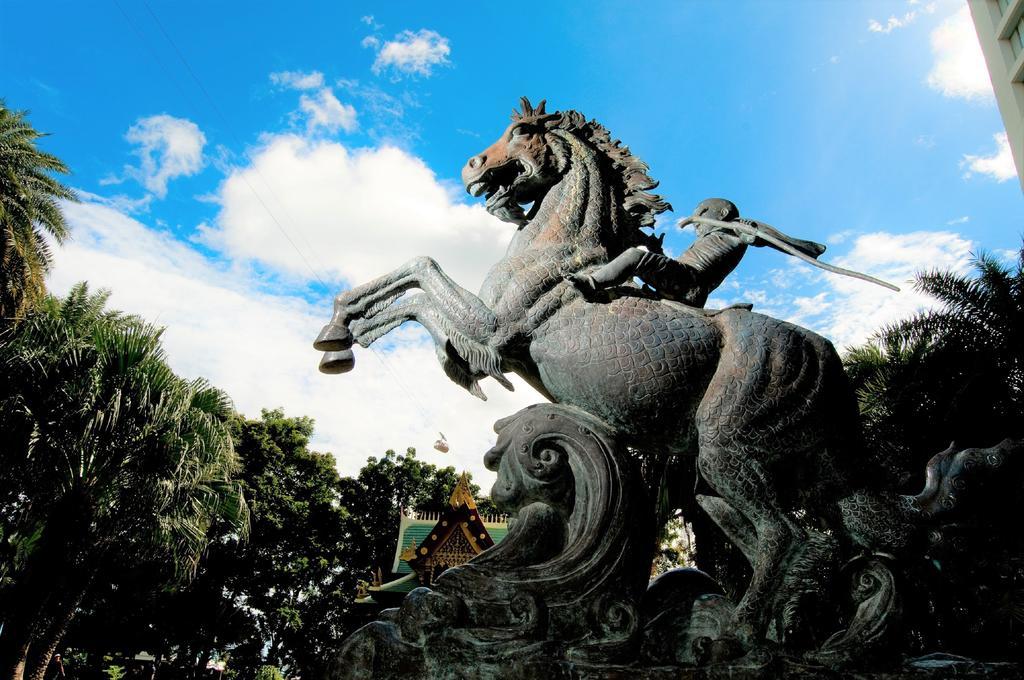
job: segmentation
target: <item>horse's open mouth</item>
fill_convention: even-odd
[[[476,197],[486,194],[486,208],[490,213],[505,207],[516,200],[517,188],[530,174],[522,162],[517,159],[512,159],[502,165],[485,171],[480,178],[468,184],[467,190],[470,194]]]

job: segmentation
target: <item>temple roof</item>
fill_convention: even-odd
[[[434,577],[450,567],[462,564],[503,539],[508,534],[505,516],[481,516],[471,490],[468,474],[463,472],[452,491],[447,508],[439,512],[400,513],[399,534],[391,571],[397,578],[386,583],[378,574],[375,583],[362,590],[356,602],[367,603],[380,602],[383,596],[386,601],[401,596],[418,586],[431,583]]]
[[[477,506],[472,493],[467,472],[463,472],[458,482],[452,492],[449,502],[451,508],[456,509],[463,505],[472,510],[476,510]]]
[[[475,506],[471,508],[463,502],[458,507],[452,507],[440,517],[421,542],[417,545],[410,544],[399,556],[417,572],[429,568],[434,564],[442,564],[446,567],[463,563],[473,556],[494,545],[494,541],[486,527]],[[458,543],[457,549],[452,542]]]
[[[403,512],[400,517],[399,534],[391,570],[396,574],[407,574],[413,571],[412,563],[419,561],[421,565],[426,557],[448,540],[450,533],[449,527],[460,526],[468,543],[478,549],[477,553],[490,547],[504,538],[507,533],[507,524],[504,516],[480,516],[471,489],[468,474],[464,472],[453,489],[449,501],[449,507],[443,512],[419,512],[408,515]],[[461,527],[464,522],[467,526]]]

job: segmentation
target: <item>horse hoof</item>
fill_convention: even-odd
[[[329,374],[338,374],[345,373],[352,370],[355,362],[353,352],[347,349],[340,351],[326,351],[319,365],[319,369],[322,373]]]
[[[339,352],[350,349],[353,344],[353,336],[346,326],[329,323],[323,328],[313,344],[314,348],[319,351],[330,352]]]

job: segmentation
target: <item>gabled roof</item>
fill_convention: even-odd
[[[406,574],[414,571],[413,565],[420,566],[430,561],[433,554],[452,538],[454,529],[458,528],[475,555],[504,538],[507,533],[507,525],[503,518],[493,517],[481,517],[471,490],[468,473],[464,472],[453,489],[446,509],[440,512],[420,513],[416,516],[401,515],[398,540],[391,571],[396,574]]]
[[[465,562],[472,556],[492,547],[494,543],[476,508],[464,504],[445,512],[416,548],[411,546],[402,551],[401,558],[412,566],[413,570],[419,571],[433,564],[438,564],[440,560],[453,563],[444,566],[454,566]],[[459,554],[465,555],[465,559],[455,562],[455,555],[445,555],[446,545],[450,551],[458,550]],[[461,547],[456,549],[454,545],[447,545],[453,541],[457,541]]]
[[[464,563],[473,556],[493,546],[494,541],[478,511],[470,486],[468,473],[463,472],[450,497],[448,509],[442,513],[430,530],[418,544],[411,543],[401,553],[400,557],[422,576],[428,570],[438,567],[445,568]]]
[[[385,583],[378,571],[373,584],[363,583],[356,601],[360,603],[396,604],[399,598],[421,584],[430,584],[434,576],[452,566],[462,564],[503,539],[507,533],[507,524],[504,517],[481,517],[472,493],[467,472],[463,473],[451,494],[447,508],[439,512],[400,513],[399,534],[391,572],[399,578]]]

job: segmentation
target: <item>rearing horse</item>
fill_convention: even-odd
[[[496,143],[468,161],[461,174],[468,192],[486,196],[486,210],[516,227],[505,257],[493,266],[477,296],[459,286],[429,257],[417,258],[382,277],[336,296],[333,317],[314,344],[325,353],[320,370],[334,374],[353,368],[352,342],[367,346],[406,321],[417,321],[430,333],[447,376],[483,399],[478,380],[490,376],[511,390],[504,373],[514,371],[552,401],[577,406],[605,420],[630,444],[640,449],[697,455],[699,472],[721,497],[701,504],[744,551],[754,568],[750,586],[735,610],[735,634],[748,641],[761,637],[772,615],[782,559],[802,543],[803,530],[794,511],[818,498],[835,508],[836,491],[861,488],[853,479],[859,452],[856,407],[837,354],[829,341],[805,329],[740,308],[711,312],[656,298],[632,286],[588,299],[567,277],[597,269],[630,246],[660,247],[644,230],[669,205],[655,195],[646,165],[610,137],[606,128],[574,111],[546,113],[543,101],[535,110],[526,99]],[[782,482],[797,469],[813,471],[814,478]],[[422,292],[398,300],[413,287]]]

